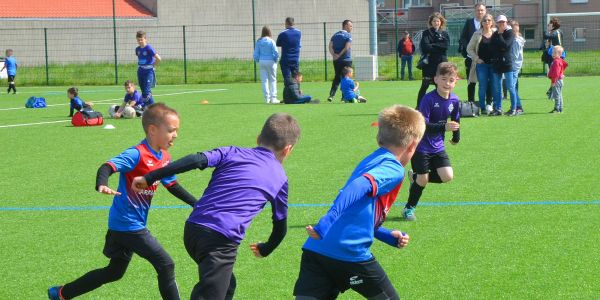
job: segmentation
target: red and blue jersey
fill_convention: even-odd
[[[320,220],[314,229],[321,236],[320,240],[308,238],[303,248],[337,260],[352,262],[360,262],[370,260],[373,256],[369,249],[375,236],[375,231],[381,226],[396,198],[404,178],[404,168],[394,155],[385,148],[379,148],[360,162],[338,195],[329,211]]]
[[[170,154],[166,151],[156,152],[149,146],[147,140],[143,140],[140,144],[130,148],[107,162],[113,169],[113,171],[121,173],[119,180],[118,191],[122,195],[115,195],[112,205],[109,212],[108,225],[109,229],[117,231],[135,231],[143,229],[146,227],[148,213],[153,196],[158,186],[159,182],[154,182],[141,192],[137,193],[131,189],[131,185],[134,178],[138,176],[142,176],[154,170],[165,166],[170,163]],[[163,178],[160,182],[166,187],[176,184],[176,180],[175,176]]]

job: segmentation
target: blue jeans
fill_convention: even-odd
[[[515,86],[516,82],[514,75],[514,71],[508,71],[510,72],[500,73],[492,72],[492,90],[493,95],[494,109],[501,111],[502,109],[502,79],[503,75],[506,80],[506,84],[508,92],[510,96],[511,102],[511,110],[516,110],[517,98]]]
[[[401,79],[403,80],[405,77],[405,66],[408,65],[408,73],[409,79],[413,80],[412,70],[412,66],[413,56],[411,55],[401,55]]]
[[[486,92],[489,86],[493,87],[492,82],[492,76],[493,72],[491,64],[482,64],[476,64],[476,71],[478,82],[478,88],[479,102],[481,110],[485,112],[486,106]]]
[[[511,98],[511,109],[515,109],[519,108],[522,109],[523,107],[522,105],[520,96],[518,92],[518,81],[519,71],[515,71],[513,72],[514,84],[514,89],[516,97],[516,102],[515,100],[513,104],[513,100]]]

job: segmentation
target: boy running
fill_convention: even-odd
[[[198,264],[199,280],[191,294],[191,299],[213,300],[218,299],[232,299],[236,288],[236,282],[233,270],[238,248],[245,235],[246,229],[255,217],[269,201],[272,210],[273,230],[267,242],[251,244],[251,249],[256,257],[266,257],[276,248],[286,235],[288,182],[282,163],[290,154],[300,135],[300,129],[296,120],[288,114],[276,113],[268,118],[257,140],[258,147],[254,148],[223,147],[208,151],[189,155],[163,168],[134,179],[132,185],[133,190],[138,190],[159,179],[194,169],[215,168],[208,186],[194,208],[186,223],[184,231],[184,244],[189,255]]]
[[[313,228],[310,224],[306,228],[310,237],[304,243],[299,276],[295,285],[294,294],[298,300],[335,299],[341,293],[351,288],[368,299],[400,299],[385,272],[370,251],[374,237],[394,247],[402,248],[408,244],[409,236],[397,230],[391,230],[381,227],[398,193],[404,178],[404,167],[410,160],[425,130],[425,123],[422,115],[414,109],[399,105],[395,105],[381,111],[378,118],[379,130],[377,136],[379,148],[360,162],[334,201],[333,205]]]
[[[437,88],[423,97],[420,103],[419,110],[424,116],[427,128],[424,136],[411,160],[412,170],[408,172],[411,183],[408,200],[402,213],[403,218],[408,221],[416,221],[415,210],[427,182],[438,183],[444,183],[453,179],[453,172],[448,155],[445,150],[444,140],[446,131],[452,131],[453,135],[450,143],[454,145],[460,141],[460,120],[459,97],[452,92],[458,80],[458,72],[456,64],[446,62],[439,64],[434,79]],[[449,117],[451,121],[447,122]]]
[[[107,283],[121,279],[135,253],[152,263],[158,275],[158,285],[162,299],[180,299],[175,277],[173,260],[146,227],[148,213],[153,196],[158,186],[158,181],[139,191],[129,189],[133,178],[170,164],[170,155],[166,150],[173,145],[180,124],[178,113],[160,102],[149,107],[143,115],[142,124],[147,136],[140,143],[108,161],[99,168],[96,180],[96,190],[101,193],[114,196],[108,219],[108,231],[103,252],[110,260],[108,266],[91,271],[74,281],[61,286],[50,287],[47,294],[51,300],[70,299],[91,291]],[[175,175],[160,180],[170,193],[192,206],[195,202],[195,198],[176,182]],[[121,172],[117,191],[108,187],[108,177],[116,172]]]

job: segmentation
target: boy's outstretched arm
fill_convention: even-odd
[[[208,159],[203,153],[199,152],[197,153],[188,155],[166,166],[151,172],[143,176],[136,177],[132,182],[132,188],[134,191],[139,192],[144,189],[150,184],[165,177],[166,177],[196,169],[204,170],[208,165]]]
[[[122,193],[115,191],[108,187],[108,179],[115,171],[111,165],[107,163],[103,163],[100,167],[97,172],[96,183],[95,189],[99,192],[104,194],[113,195],[119,195]]]
[[[375,238],[389,245],[394,247],[401,248],[405,247],[408,243],[410,238],[406,233],[396,230],[390,230],[382,227],[378,227],[375,232]]]
[[[172,185],[167,187],[167,190],[173,195],[184,202],[193,207],[197,200],[195,197],[186,190],[180,185],[180,184],[176,183]]]
[[[259,242],[260,243],[251,244],[250,247],[256,257],[265,257],[272,253],[275,249],[281,242],[284,238],[287,232],[287,219],[281,219],[283,220],[273,221],[273,225],[271,234],[267,242],[263,243]]]

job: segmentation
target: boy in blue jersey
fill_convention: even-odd
[[[96,190],[101,193],[115,196],[109,212],[108,226],[103,253],[110,259],[108,266],[91,271],[74,281],[61,286],[51,287],[48,291],[49,298],[53,300],[70,299],[91,291],[105,284],[122,278],[134,253],[149,261],[158,273],[158,285],[162,299],[180,299],[175,277],[173,260],[146,227],[148,213],[153,196],[160,181],[154,182],[148,187],[139,192],[133,191],[130,187],[134,177],[144,175],[153,170],[170,164],[170,155],[167,151],[173,144],[179,128],[179,117],[176,111],[161,103],[157,103],[146,110],[141,121],[147,137],[139,144],[125,151],[102,165],[97,172]],[[170,193],[193,207],[196,199],[178,184],[174,175],[160,180]],[[108,186],[108,176],[120,171],[119,185],[116,191]]]
[[[184,243],[189,255],[198,265],[199,282],[194,286],[190,299],[195,300],[232,299],[236,288],[236,281],[233,271],[239,245],[243,239],[247,228],[258,213],[270,202],[272,212],[273,229],[267,243],[251,243],[250,247],[256,257],[266,257],[277,247],[286,235],[287,225],[287,214],[288,180],[282,164],[291,152],[300,135],[300,127],[293,117],[284,113],[275,113],[267,119],[257,140],[258,148],[223,147],[208,151],[191,154],[165,167],[134,179],[132,189],[143,188],[158,179],[195,169],[215,168],[208,185],[200,199],[196,204],[186,223],[184,231]]]
[[[154,103],[151,90],[155,85],[156,82],[155,77],[155,72],[154,67],[160,63],[161,57],[151,45],[147,43],[146,32],[142,31],[138,31],[136,34],[136,38],[138,45],[135,50],[138,61],[138,69],[137,73],[138,79],[138,83],[142,92],[142,102],[146,103],[146,105],[150,105]]]
[[[453,135],[450,143],[454,145],[460,141],[460,120],[459,97],[452,92],[458,80],[458,72],[456,64],[445,62],[438,65],[434,81],[437,89],[423,96],[419,106],[419,111],[423,114],[426,124],[426,132],[411,161],[412,171],[408,171],[411,182],[408,200],[402,213],[403,218],[408,221],[416,221],[415,210],[427,182],[438,183],[444,183],[453,179],[453,172],[448,155],[445,150],[444,141],[446,131],[452,131]]]
[[[366,98],[360,96],[359,83],[353,80],[353,69],[350,67],[345,67],[342,72],[343,76],[341,83],[340,88],[342,92],[342,100],[347,103],[365,103],[367,102]]]
[[[73,117],[75,111],[90,110],[92,109],[93,103],[91,102],[85,102],[79,98],[78,88],[74,87],[72,87],[67,90],[68,97],[70,100],[70,108],[69,117]]]
[[[4,70],[5,68],[7,69],[8,83],[9,85],[7,90],[7,94],[9,94],[12,88],[14,94],[16,94],[16,89],[14,81],[17,73],[17,67],[18,67],[16,59],[13,56],[13,50],[8,48],[5,52],[6,57],[5,59],[5,63],[3,67],[0,71],[0,72]]]
[[[124,99],[123,104],[114,108],[115,112],[112,118],[120,118],[125,107],[129,106],[130,107],[134,108],[138,117],[142,115],[145,108],[147,107],[145,102],[141,101],[142,97],[139,91],[135,90],[135,85],[132,81],[128,80],[124,82],[124,86],[126,93]]]
[[[314,227],[309,224],[306,229],[310,237],[304,243],[299,275],[293,290],[297,300],[335,299],[341,293],[351,288],[367,299],[400,299],[386,274],[369,249],[375,238],[394,247],[403,248],[409,242],[409,236],[397,230],[384,229],[382,225],[399,191],[404,178],[404,167],[410,160],[425,130],[425,123],[422,115],[414,109],[399,105],[395,105],[381,111],[378,117],[379,130],[377,136],[378,148],[359,163],[334,201],[333,205]]]

